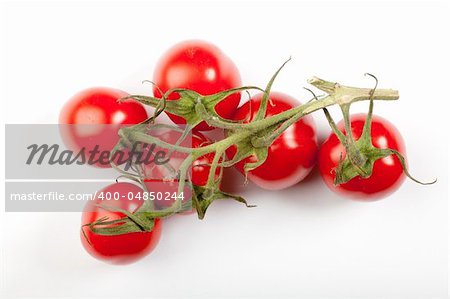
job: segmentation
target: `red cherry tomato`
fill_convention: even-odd
[[[84,147],[87,152],[94,150],[97,145],[99,151],[103,152],[112,150],[119,140],[118,131],[122,126],[140,123],[148,118],[145,108],[138,102],[131,100],[127,100],[119,104],[117,100],[128,95],[126,92],[116,89],[101,87],[97,87],[84,90],[78,93],[67,102],[61,111],[59,120],[61,135],[68,148],[77,152]],[[94,160],[100,160],[93,165],[100,167],[111,167],[107,160],[107,156],[102,159],[99,153],[94,156]]]
[[[97,259],[110,263],[117,264],[128,264],[140,259],[152,251],[159,241],[161,232],[161,219],[155,219],[153,230],[116,235],[103,235],[94,233],[87,227],[83,227],[84,234],[80,234],[82,243],[87,252]],[[143,190],[139,187],[130,183],[117,183],[108,186],[98,192],[95,200],[88,202],[82,215],[82,225],[94,222],[99,219],[106,216],[110,220],[120,219],[126,217],[123,213],[109,211],[95,205],[100,204],[117,207],[133,213],[143,204],[142,195]],[[105,200],[110,196],[111,200]],[[118,197],[118,201],[114,199]]]
[[[312,116],[306,116],[301,119],[292,125],[277,138],[269,148],[267,159],[262,165],[248,173],[248,178],[253,182],[264,189],[275,190],[283,189],[291,186],[303,180],[309,173],[315,164],[318,149],[315,125]],[[293,98],[283,93],[274,92],[270,94],[273,105],[268,102],[266,113],[266,117],[275,115],[299,105],[300,103]],[[260,106],[263,94],[258,94],[238,109],[234,117],[235,120],[242,120],[248,122],[254,119]],[[244,163],[256,162],[256,157],[249,157],[236,164],[237,169],[244,174]],[[230,158],[234,156],[236,149],[232,147],[228,149],[227,153]]]
[[[156,85],[153,90],[155,97],[163,97],[160,91],[165,92],[173,88],[184,88],[192,90],[204,95],[209,95],[233,88],[241,86],[241,79],[238,70],[232,60],[225,55],[221,50],[214,45],[203,41],[193,40],[180,43],[174,46],[167,51],[159,61],[155,69],[153,80]],[[241,96],[237,93],[229,96],[215,106],[215,110],[221,117],[229,119],[235,111],[239,104]],[[187,122],[183,118],[168,113],[169,117],[177,124],[184,124]],[[203,122],[196,126],[196,130],[208,130],[213,129]],[[178,99],[180,95],[173,93],[168,98],[168,100]]]
[[[389,156],[375,161],[372,175],[365,179],[358,176],[345,183],[338,186],[334,186],[333,182],[336,175],[335,171],[341,158],[344,159],[346,154],[345,148],[343,147],[333,132],[324,142],[320,148],[319,157],[319,162],[320,172],[327,186],[332,190],[347,197],[364,201],[370,201],[380,199],[395,191],[403,181],[405,177],[400,161],[396,156]],[[371,133],[373,146],[383,149],[390,148],[398,151],[405,156],[405,148],[402,137],[396,128],[389,122],[385,119],[374,115],[372,121]],[[358,114],[351,117],[351,126],[353,137],[357,140],[361,136],[366,118],[366,114]],[[342,120],[337,126],[344,133],[344,124]]]
[[[152,163],[144,166],[143,176],[148,190],[152,191],[172,194],[178,190],[178,181],[174,180],[166,180],[171,173],[167,166],[168,164],[175,171],[179,169],[183,161],[188,157],[188,153],[182,153],[175,151],[171,153],[169,161],[161,165],[156,165]],[[210,170],[210,165],[213,161],[215,155],[211,153],[200,157],[193,162],[190,171],[191,180],[194,185],[201,186],[205,186],[207,182]],[[179,145],[184,147],[199,148],[211,144],[211,141],[199,132],[195,132],[190,136],[188,135]],[[180,132],[172,130],[162,130],[159,132],[151,134],[160,140],[170,144],[176,144],[181,136]],[[175,198],[170,200],[158,200],[154,202],[158,208],[165,208],[170,206],[175,202]],[[190,191],[186,185],[183,192],[184,200],[190,200],[192,189]],[[168,149],[156,147],[154,152],[161,151],[168,153]],[[215,179],[219,178],[220,169],[216,169]]]

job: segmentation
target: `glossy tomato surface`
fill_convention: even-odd
[[[390,194],[398,188],[404,180],[405,176],[399,159],[395,156],[389,156],[375,161],[372,175],[365,179],[358,176],[345,183],[335,187],[333,183],[336,175],[335,170],[337,168],[341,155],[343,160],[346,154],[345,150],[333,132],[324,142],[320,148],[319,157],[319,162],[320,172],[327,186],[332,190],[347,197],[364,201],[371,201],[380,199]],[[391,148],[398,151],[405,156],[405,148],[403,140],[397,129],[387,120],[374,115],[372,121],[371,133],[373,146],[383,149]],[[366,118],[366,114],[358,114],[351,117],[351,125],[353,137],[357,140],[361,136]],[[339,129],[344,132],[344,124],[342,120],[338,125]]]
[[[136,232],[111,236],[112,235],[102,235],[94,233],[87,227],[82,228],[86,236],[81,233],[80,235],[82,243],[87,252],[97,259],[114,264],[126,264],[134,262],[140,259],[152,251],[159,241],[161,232],[161,219],[155,219],[153,230],[144,232]],[[117,207],[133,213],[142,205],[142,194],[143,190],[139,187],[130,183],[117,183],[108,186],[97,192],[97,198],[86,205],[82,215],[82,225],[91,223],[105,216],[110,220],[120,219],[126,216],[122,213],[109,211],[95,205],[100,204]],[[108,192],[111,196],[112,200],[106,200]],[[117,194],[121,197],[117,200],[113,200]],[[99,194],[103,191],[103,196]]]
[[[303,180],[310,172],[315,164],[317,155],[318,148],[315,125],[312,116],[306,116],[295,123],[280,135],[272,144],[269,148],[268,156],[264,164],[253,170],[248,173],[248,178],[257,185],[265,189],[276,190],[287,188]],[[275,115],[300,105],[297,100],[285,94],[273,91],[270,95],[273,105],[267,104],[266,118]],[[256,115],[261,103],[263,94],[258,94],[249,101],[239,108],[234,116],[234,120],[243,120],[246,122],[252,121]],[[236,164],[237,169],[244,174],[244,164],[250,162],[256,162],[255,157],[249,157]],[[227,153],[230,158],[234,156],[236,148],[229,148]]]
[[[125,92],[117,89],[102,87],[95,87],[80,92],[73,96],[64,106],[61,111],[59,119],[61,137],[68,148],[76,152],[80,151],[84,147],[87,152],[94,150],[97,146],[99,152],[111,151],[119,140],[118,132],[121,127],[139,123],[147,119],[148,115],[143,105],[133,100],[127,100],[119,104],[116,100],[129,95]],[[92,164],[99,167],[111,167],[107,160],[100,157],[102,153],[97,153],[93,159],[99,161]]]
[[[219,48],[212,44],[207,42],[196,40],[189,40],[178,44],[169,49],[160,59],[155,69],[154,73],[153,82],[158,86],[153,89],[155,97],[161,97],[162,95],[160,91],[165,92],[173,88],[184,88],[192,90],[204,95],[209,95],[232,88],[241,87],[241,80],[239,72],[232,60],[222,52]],[[219,103],[215,107],[217,113],[224,118],[229,119],[235,111],[239,104],[241,96],[237,93],[229,96]],[[186,124],[185,120],[179,116],[168,114],[173,121],[178,124]],[[208,130],[213,129],[203,122],[195,127],[198,130]],[[178,99],[179,95],[173,92],[168,99],[171,100]]]

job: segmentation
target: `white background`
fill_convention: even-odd
[[[302,88],[309,76],[316,75],[346,84],[371,87],[374,82],[362,75],[368,71],[380,77],[380,87],[400,89],[401,99],[396,103],[376,103],[375,112],[395,123],[406,141],[411,172],[422,179],[438,178],[438,184],[426,187],[406,180],[400,190],[385,200],[373,203],[358,203],[341,198],[327,190],[316,172],[305,182],[283,191],[271,192],[259,190],[253,186],[243,187],[240,177],[233,185],[258,208],[248,209],[234,202],[217,202],[210,209],[205,220],[179,216],[165,221],[161,241],[152,254],[136,264],[120,267],[102,263],[85,254],[79,240],[80,213],[1,213],[1,272],[2,294],[6,297],[70,296],[81,297],[222,297],[233,296],[323,298],[447,298],[448,182],[448,106],[449,99],[448,30],[444,28],[450,13],[448,2],[315,2],[283,3],[236,2],[222,3],[190,2],[47,2],[43,3],[15,1],[1,5],[1,123],[57,123],[60,108],[71,95],[86,87],[102,85],[120,88],[132,93],[150,93],[150,85],[141,85],[141,79],[151,79],[154,64],[166,48],[179,41],[190,38],[201,38],[215,43],[232,58],[240,69],[244,84],[264,85],[279,65],[291,55],[292,60],[279,77],[273,89],[288,93],[304,101],[310,97]],[[315,113],[321,139],[329,132],[322,113]],[[365,112],[366,104],[359,104],[353,110]],[[3,145],[0,154],[4,167]]]

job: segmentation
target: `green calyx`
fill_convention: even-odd
[[[246,86],[244,87],[234,88],[210,95],[202,95],[194,91],[186,89],[172,89],[168,91],[160,98],[138,95],[130,95],[119,100],[133,99],[145,105],[148,105],[156,108],[163,107],[162,111],[181,117],[186,120],[186,125],[189,127],[194,127],[204,121],[205,121],[211,126],[217,126],[215,121],[224,122],[228,122],[216,113],[215,106],[229,96],[243,91],[256,90],[261,90],[260,88],[253,86]],[[168,101],[167,98],[174,93],[178,94],[179,98],[180,99]],[[160,114],[160,110],[156,109],[155,114]],[[154,120],[157,115],[155,115],[150,119]]]
[[[374,104],[373,100],[377,98],[394,99],[398,98],[398,94],[394,91],[384,90],[377,89],[378,81],[376,77],[370,74],[366,74],[375,79],[376,83],[374,89],[358,89],[366,95],[358,95],[358,97],[362,97],[369,99],[369,111],[366,118],[362,133],[359,139],[355,141],[352,135],[350,116],[350,105],[354,102],[348,100],[350,95],[357,96],[354,92],[349,92],[348,87],[343,87],[337,84],[332,84],[319,79],[313,79],[313,83],[320,89],[336,97],[341,98],[337,102],[341,109],[344,120],[346,134],[342,133],[337,127],[330,114],[326,108],[322,108],[333,131],[346,150],[346,155],[345,159],[341,159],[335,171],[336,173],[334,181],[334,185],[340,185],[345,183],[356,177],[368,178],[372,175],[374,163],[378,160],[392,155],[396,156],[399,160],[406,176],[416,182],[424,185],[428,184],[432,184],[436,181],[424,183],[411,176],[406,165],[405,158],[398,151],[391,149],[382,149],[374,147],[372,143],[371,128]]]
[[[132,233],[143,232],[149,232],[153,230],[155,219],[146,215],[141,213],[137,213],[133,214],[123,210],[112,207],[100,206],[100,207],[110,211],[119,211],[124,213],[125,217],[119,219],[113,220],[109,220],[108,217],[103,217],[91,223],[86,224],[82,225],[81,230],[82,234],[90,245],[90,241],[86,234],[84,229],[87,228],[95,234],[107,236],[112,236]]]
[[[194,191],[192,197],[192,202],[193,208],[197,211],[199,219],[204,219],[206,211],[213,201],[217,200],[230,198],[238,202],[242,203],[248,207],[256,207],[253,205],[249,205],[243,197],[223,192],[218,189],[213,190],[213,191],[201,186],[194,186]]]
[[[336,170],[336,176],[334,182],[335,185],[339,185],[347,182],[357,176],[364,178],[370,177],[372,173],[374,163],[379,159],[386,157],[391,154],[387,154],[381,149],[376,148],[361,138],[355,143],[354,151],[348,151],[345,159],[340,161]]]

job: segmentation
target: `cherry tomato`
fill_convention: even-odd
[[[148,191],[152,190],[165,193],[168,192],[172,194],[178,190],[178,181],[168,179],[172,172],[167,168],[168,164],[175,171],[179,170],[182,163],[188,157],[188,153],[181,153],[177,151],[172,151],[170,158],[166,163],[159,165],[152,163],[144,165],[143,174]],[[203,186],[207,183],[210,170],[210,165],[213,161],[215,155],[211,153],[200,157],[193,162],[189,173],[193,184],[199,186]],[[211,144],[211,141],[199,132],[194,132],[191,136],[187,136],[179,145],[184,147],[199,148]],[[176,144],[181,136],[180,132],[173,130],[166,130],[151,134],[160,140],[170,144]],[[171,200],[155,201],[157,207],[164,208],[173,204],[175,199]],[[185,201],[190,199],[192,190],[188,189],[186,185],[183,193]],[[161,151],[168,153],[168,149],[157,147],[154,151]],[[216,179],[219,177],[220,169],[218,168],[215,174]]]
[[[355,199],[366,201],[370,201],[380,199],[388,195],[397,189],[401,184],[405,177],[400,161],[396,156],[389,156],[375,161],[372,175],[368,178],[356,177],[345,183],[338,186],[334,186],[333,182],[336,175],[335,171],[340,160],[345,158],[346,151],[333,132],[324,142],[320,148],[319,157],[319,166],[322,177],[328,187],[339,194]],[[372,121],[371,133],[373,146],[383,149],[390,148],[398,151],[405,156],[405,148],[403,140],[397,129],[389,122],[385,119],[374,115]],[[357,140],[361,136],[366,118],[366,114],[358,114],[351,117],[351,127],[353,137]],[[337,126],[344,133],[344,124],[342,120]]]
[[[100,152],[111,151],[119,140],[118,131],[122,126],[140,123],[148,118],[147,112],[142,104],[132,100],[127,100],[119,104],[117,100],[128,95],[126,92],[116,89],[101,87],[97,87],[84,90],[78,93],[67,102],[61,111],[59,120],[61,135],[68,148],[76,152],[80,151],[82,148],[86,148],[86,153],[95,149],[96,145],[99,152],[93,155],[93,161],[98,161],[92,164],[99,167],[110,167],[107,155],[102,158]]]
[[[155,68],[153,80],[156,85],[153,90],[155,97],[163,97],[160,91],[165,92],[173,88],[184,88],[192,90],[204,95],[209,95],[233,88],[241,86],[241,79],[238,70],[232,60],[225,55],[221,50],[214,45],[203,41],[193,40],[189,40],[178,44],[169,49],[162,57]],[[221,117],[229,119],[235,111],[239,104],[241,96],[237,93],[229,96],[215,106],[215,110]],[[177,124],[184,124],[187,122],[183,118],[168,113],[169,117]],[[195,126],[196,130],[208,130],[213,129],[203,122]],[[168,100],[178,99],[180,95],[173,93],[168,98]]]
[[[153,230],[149,231],[135,232],[117,235],[103,235],[94,233],[87,227],[83,227],[84,234],[80,234],[82,243],[87,252],[97,259],[116,264],[128,264],[140,259],[152,251],[159,241],[161,232],[161,219],[155,219]],[[126,217],[123,213],[109,211],[96,205],[104,204],[105,205],[117,207],[133,213],[143,204],[141,188],[131,183],[117,183],[108,186],[98,192],[96,199],[87,203],[82,215],[82,225],[92,223],[103,217],[108,217],[108,221],[119,219]],[[106,199],[110,196],[110,200]]]
[[[296,184],[302,180],[308,175],[315,164],[318,148],[315,125],[312,116],[306,116],[295,123],[280,135],[272,144],[269,148],[267,159],[262,165],[248,173],[248,178],[257,185],[265,189],[273,190],[277,190],[286,188]],[[275,115],[299,105],[300,103],[293,98],[285,94],[273,91],[270,95],[273,105],[268,102],[266,113],[266,118]],[[235,120],[244,120],[244,122],[252,121],[256,115],[261,103],[263,94],[257,94],[248,102],[238,109],[234,117]],[[245,163],[256,162],[256,158],[252,156],[243,160],[236,164],[237,169],[244,174],[244,167]],[[236,151],[235,147],[230,147],[227,152],[229,158],[233,157]]]

